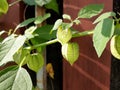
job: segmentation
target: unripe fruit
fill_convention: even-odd
[[[22,49],[22,48],[16,52],[13,56],[14,61],[19,65],[22,63],[22,65],[25,65],[27,62],[27,56],[29,53],[30,52],[26,49]]]
[[[79,45],[77,43],[73,43],[69,42],[70,43],[67,43],[63,45],[62,46],[62,54],[63,56],[71,65],[78,59],[79,55]]]
[[[111,52],[112,54],[115,58],[120,59],[120,35],[114,35],[111,40],[110,47]]]
[[[120,25],[118,21],[116,25],[115,24],[115,29],[114,34],[116,35],[120,35]]]
[[[62,44],[64,44],[68,42],[69,42],[69,41],[72,37],[72,31],[69,29],[63,30],[62,27],[59,27],[57,31],[57,37],[58,41]]]
[[[40,67],[41,69],[44,63],[44,59],[43,56],[39,53],[33,53],[35,54],[30,54],[28,58],[26,59],[29,59],[27,63],[27,66],[32,70],[36,72],[38,72],[40,69]]]

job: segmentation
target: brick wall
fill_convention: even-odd
[[[74,63],[73,67],[71,67],[69,63],[64,60],[63,65],[63,90],[109,90],[110,84],[110,71],[111,59],[111,55],[109,49],[109,44],[107,47],[101,57],[102,58],[98,58],[94,48],[93,45],[92,40],[92,36],[84,36],[86,37],[82,37],[74,39],[73,40],[73,41],[78,42],[80,47],[80,56],[78,60]],[[104,4],[105,8],[104,7],[104,11],[111,11],[112,9],[112,0],[64,0],[64,5],[63,3],[64,9],[64,13],[69,14],[74,18],[76,17],[79,10],[81,8],[86,5],[91,4],[99,3]],[[89,30],[93,29],[94,27],[92,24],[92,20],[93,22],[95,18],[91,18],[93,19],[85,20],[87,19],[82,19],[81,22],[82,24],[78,26],[75,26],[76,29],[80,31]]]

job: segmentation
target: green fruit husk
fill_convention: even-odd
[[[29,68],[30,69],[36,72],[37,72],[41,69],[39,68],[42,68],[44,63],[44,59],[42,55],[39,53],[33,53],[35,54],[30,54],[28,58],[29,59],[27,63],[27,65]]]
[[[112,55],[116,58],[120,60],[120,35],[114,35],[111,40],[110,44],[110,48]]]
[[[69,42],[70,43],[67,43],[63,45],[62,46],[62,54],[65,59],[66,59],[72,66],[74,62],[78,59],[79,55],[79,45],[77,43],[73,43]]]
[[[72,31],[70,29],[62,30],[62,27],[59,27],[57,33],[57,37],[58,41],[62,44],[64,44],[70,41],[72,37]]]

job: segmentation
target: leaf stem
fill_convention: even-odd
[[[58,39],[54,39],[43,43],[32,46],[26,47],[26,49],[31,49],[29,50],[36,49],[37,47],[44,46],[45,46],[58,42]],[[94,30],[88,30],[90,31],[79,32],[77,33],[73,33],[73,37],[72,35],[73,38],[78,37],[85,36],[93,34]]]
[[[23,0],[17,0],[13,2],[14,3],[9,4],[9,8],[10,7],[20,2],[21,1]]]
[[[51,89],[54,90],[54,86],[51,78],[49,76],[51,84]]]
[[[22,67],[23,64],[27,56],[27,54],[22,60],[19,65],[19,67]]]
[[[75,33],[73,33],[72,37],[75,38],[75,37],[79,37],[83,36],[92,35],[94,32],[94,30],[87,30],[87,31]]]
[[[58,39],[54,39],[49,41],[39,44],[33,46],[27,47],[25,48],[27,49],[31,49],[31,50],[41,46],[44,46],[52,44],[58,42]]]

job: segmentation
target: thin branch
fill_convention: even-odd
[[[54,90],[54,86],[51,78],[49,77],[50,78],[51,86],[52,90]]]
[[[91,35],[94,33],[94,30],[87,30],[87,31],[75,33],[72,35],[73,38],[78,37],[84,36]]]
[[[18,0],[16,1],[15,1],[10,4],[9,3],[9,7],[10,7],[20,2],[21,1],[23,0]]]
[[[26,47],[26,49],[30,49],[31,50],[41,46],[45,46],[58,42],[58,39],[54,39],[43,43],[32,46]]]
[[[38,47],[45,46],[58,42],[58,39],[54,39],[43,43],[32,46],[24,47],[27,49],[31,49],[29,50],[36,49]],[[95,30],[89,30],[91,31],[86,31],[82,32],[74,33],[72,37],[75,38],[75,37],[79,37],[83,36],[92,35],[94,31]]]

